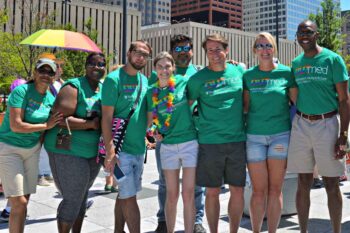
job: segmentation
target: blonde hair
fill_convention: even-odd
[[[278,51],[277,50],[277,45],[274,37],[268,32],[262,32],[258,34],[255,38],[255,40],[253,46],[253,53],[256,53],[256,51],[255,47],[257,43],[258,40],[262,38],[263,38],[269,41],[271,44],[274,50],[274,55],[276,55]]]
[[[156,65],[159,61],[160,60],[164,58],[168,59],[172,64],[172,66],[175,66],[175,62],[173,58],[168,52],[164,51],[161,52],[155,57],[153,63],[155,67]]]

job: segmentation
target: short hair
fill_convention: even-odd
[[[228,40],[221,35],[219,34],[212,34],[207,36],[206,36],[205,40],[202,42],[202,46],[205,51],[206,49],[206,45],[208,41],[212,41],[221,43],[224,49],[226,49],[228,46]]]
[[[298,28],[299,30],[299,26],[303,24],[308,24],[308,23],[315,27],[315,30],[318,31],[318,28],[317,23],[309,19],[307,19],[303,20],[300,24],[299,22]]]
[[[97,56],[103,58],[106,63],[106,59],[104,54],[99,52],[93,52],[89,54],[86,59],[85,66],[89,64],[93,58],[93,57]]]
[[[190,39],[190,37],[183,34],[178,34],[176,35],[175,35],[171,38],[170,43],[170,49],[173,50],[177,44],[184,42],[188,42],[189,43],[191,48],[193,47],[193,41],[191,37]]]
[[[150,45],[147,41],[143,40],[138,40],[131,42],[130,46],[128,50],[129,54],[130,53],[133,51],[137,48],[137,44],[140,43],[141,43],[147,46],[148,49],[150,53],[151,56],[152,52],[152,49]]]
[[[175,66],[175,62],[173,58],[170,54],[171,53],[165,52],[167,51],[163,51],[161,52],[154,58],[153,65],[156,66],[156,64],[160,61],[158,60],[164,59],[164,58],[169,60],[172,64],[172,66]]]
[[[253,53],[256,53],[255,47],[257,43],[258,40],[262,38],[263,38],[269,41],[271,44],[274,50],[274,55],[276,55],[278,51],[277,50],[277,45],[274,37],[268,32],[262,32],[258,34],[255,38],[255,40],[253,46]]]

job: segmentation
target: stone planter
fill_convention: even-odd
[[[284,183],[282,191],[283,195],[283,204],[282,215],[289,215],[296,214],[296,204],[295,199],[297,187],[298,178],[297,174],[291,173],[287,173],[284,180]],[[244,209],[244,213],[246,216],[250,216],[249,210],[250,196],[251,198],[252,189],[251,184],[248,173],[247,171],[247,178],[244,195],[245,203]]]

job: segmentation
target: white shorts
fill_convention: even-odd
[[[198,144],[197,140],[193,140],[187,142],[176,144],[161,144],[160,150],[161,168],[164,170],[173,170],[180,169],[181,165],[184,168],[192,168],[197,166],[198,150]]]

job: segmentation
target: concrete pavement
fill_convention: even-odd
[[[54,185],[47,187],[37,187],[37,193],[31,197],[28,212],[28,216],[25,229],[25,233],[46,233],[57,232],[56,223],[55,219],[57,207],[61,199]],[[93,206],[88,210],[83,227],[83,232],[88,233],[112,233],[114,228],[114,222],[113,211],[116,194],[104,194],[100,192],[104,187],[104,178],[101,172],[89,193],[90,199],[94,200]],[[144,170],[143,181],[143,189],[138,196],[138,200],[141,212],[141,228],[142,232],[153,232],[157,225],[157,221],[156,214],[158,209],[157,194],[157,185],[158,177],[155,160],[154,151],[149,151],[148,160]],[[311,196],[312,202],[310,213],[309,228],[309,233],[332,233],[327,206],[327,201],[324,188],[320,189],[312,190]],[[343,197],[343,220],[342,229],[344,233],[350,232],[350,181],[342,182],[341,190]],[[221,207],[219,224],[220,232],[224,233],[229,232],[228,218],[227,213],[227,205],[229,196],[229,192],[226,188],[220,196]],[[296,215],[283,216],[278,231],[280,233],[290,233],[299,232],[298,221]],[[180,197],[178,207],[178,214],[176,226],[176,232],[183,232],[182,201]],[[239,231],[241,233],[251,232],[250,219],[247,217],[243,217]],[[8,223],[0,223],[0,233],[8,232]],[[4,208],[6,201],[2,196],[0,199],[0,209]],[[264,221],[263,232],[267,232],[266,222]],[[204,220],[204,226],[208,229],[206,220]]]

